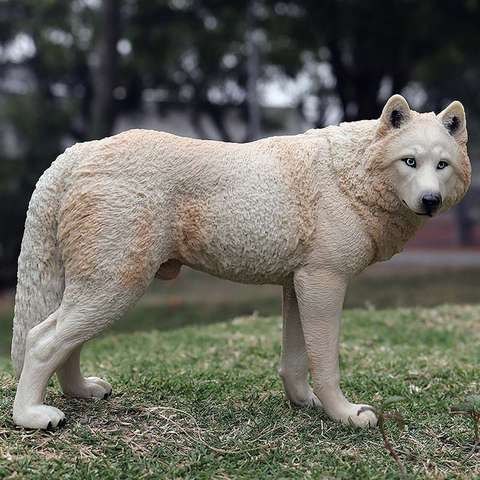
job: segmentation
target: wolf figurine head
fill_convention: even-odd
[[[466,192],[470,182],[471,167],[466,148],[467,136],[465,112],[461,102],[455,101],[439,114],[429,113],[421,114],[411,110],[405,99],[399,95],[394,95],[387,102],[378,123],[376,134],[376,156],[385,177],[389,179],[389,186],[397,201],[416,215],[430,217],[434,216],[449,209],[459,202]]]

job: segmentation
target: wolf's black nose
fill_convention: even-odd
[[[439,206],[441,203],[441,197],[435,195],[429,194],[424,196],[423,195],[422,202],[425,206],[430,207]]]

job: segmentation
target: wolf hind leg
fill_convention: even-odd
[[[60,371],[59,377],[62,387],[75,394],[105,394],[111,391],[110,385],[99,380],[83,379],[80,372],[79,357],[83,344],[97,336],[108,328],[134,305],[144,290],[140,289],[134,294],[127,295],[118,289],[105,286],[102,295],[98,297],[98,291],[87,291],[83,288],[67,288],[61,306],[43,322],[30,330],[27,337],[24,367],[21,374],[13,407],[13,419],[16,424],[27,428],[42,429],[52,429],[63,426],[65,422],[65,416],[59,409],[42,404],[47,385],[54,373]],[[103,389],[93,387],[94,383]]]
[[[93,397],[106,399],[112,392],[112,386],[106,381],[97,377],[83,377],[80,367],[80,356],[83,345],[79,345],[73,352],[64,364],[56,371],[59,382],[64,393],[68,396],[83,398],[89,398]]]
[[[71,339],[62,338],[64,334],[58,327],[58,320],[61,315],[60,308],[43,322],[29,331],[27,338],[24,364],[17,389],[13,410],[13,419],[15,424],[28,428],[52,430],[65,424],[65,416],[59,409],[42,404],[47,385],[56,368],[66,360],[76,346],[71,344]]]

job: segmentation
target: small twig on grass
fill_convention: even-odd
[[[466,401],[456,405],[454,405],[449,413],[452,415],[466,415],[471,417],[473,421],[474,425],[474,429],[475,441],[473,446],[471,450],[464,460],[460,463],[463,465],[474,455],[475,451],[480,443],[479,432],[480,410],[480,395],[471,395],[466,397]]]
[[[375,409],[372,407],[362,407],[357,414],[358,415],[365,411],[372,411],[377,416],[378,422],[378,426],[380,431],[386,448],[397,464],[404,479],[407,479],[407,474],[405,468],[387,438],[385,432],[384,425],[385,419],[394,419],[399,429],[403,430],[405,427],[403,416],[399,412],[385,413],[384,411],[387,406],[395,403],[407,401],[407,397],[396,396],[392,396],[383,401],[379,409]]]

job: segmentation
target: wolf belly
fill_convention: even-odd
[[[177,210],[177,253],[179,261],[193,268],[221,278],[243,283],[258,284],[283,284],[296,267],[303,250],[304,240],[296,219],[295,208],[288,197],[274,181],[267,187],[257,188],[255,184],[247,183],[237,187],[234,192],[225,189],[201,199],[195,197],[183,202]]]

